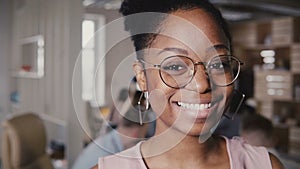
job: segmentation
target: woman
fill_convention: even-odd
[[[171,0],[167,1],[153,0],[124,0],[120,10],[125,17],[125,27],[131,33],[138,59],[133,66],[140,89],[144,92],[144,96],[149,102],[157,117],[155,135],[147,141],[141,142],[134,147],[118,154],[100,159],[98,167],[102,169],[127,168],[147,169],[184,168],[203,168],[208,169],[229,168],[233,169],[248,168],[271,168],[278,169],[283,167],[278,159],[263,148],[252,147],[237,139],[230,140],[224,137],[211,135],[226,110],[235,89],[233,85],[238,75],[241,62],[231,54],[231,38],[225,22],[218,10],[206,0]],[[140,111],[141,118],[144,107]]]

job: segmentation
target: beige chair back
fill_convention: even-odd
[[[39,117],[39,116],[33,113],[27,113],[25,114],[19,115],[7,120],[3,123],[3,127],[2,156],[3,169],[53,169],[49,155],[46,152],[46,143],[47,145],[45,127],[42,120]]]

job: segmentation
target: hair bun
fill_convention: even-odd
[[[120,12],[121,13],[125,16],[132,14],[143,12],[157,12],[168,13],[172,11],[174,11],[182,7],[193,7],[198,5],[196,4],[205,4],[210,3],[206,0],[124,0],[121,5]]]
[[[124,0],[121,6],[120,11],[124,16],[130,15],[131,14],[143,12],[143,7],[145,2],[148,2],[144,0]]]
[[[143,49],[149,46],[151,41],[153,40],[158,33],[163,20],[166,18],[166,14],[170,14],[178,10],[191,10],[197,8],[202,9],[212,16],[212,17],[224,32],[230,43],[231,41],[231,36],[227,27],[226,22],[219,10],[212,4],[207,0],[123,0],[121,7],[119,11],[124,16],[132,15],[129,17],[125,17],[124,22],[125,30],[130,32],[136,51]],[[133,15],[138,13],[140,15]],[[151,12],[153,13],[146,13]]]

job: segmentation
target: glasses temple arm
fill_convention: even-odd
[[[156,68],[160,68],[161,65],[155,64],[150,63],[145,61],[146,60],[141,59],[137,60],[141,62],[141,63],[148,64]]]

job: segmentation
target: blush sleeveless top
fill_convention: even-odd
[[[241,138],[237,137],[230,139],[224,137],[226,141],[227,152],[229,157],[230,163],[230,169],[272,169],[270,158],[267,149],[263,147],[256,147],[245,143]],[[101,169],[147,169],[147,167],[144,162],[141,153],[140,149],[141,141],[136,146],[114,155],[109,156],[100,158],[98,164],[98,168]]]

